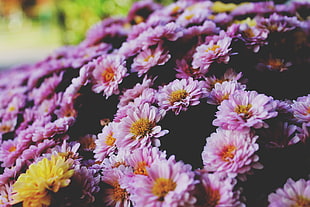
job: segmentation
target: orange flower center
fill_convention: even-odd
[[[174,91],[170,94],[169,101],[172,104],[176,102],[181,101],[187,97],[188,96],[188,92],[186,90],[182,89]]]
[[[232,145],[231,145],[224,147],[220,153],[220,156],[223,161],[227,162],[231,161],[234,157],[234,153],[236,149],[236,147]]]
[[[102,76],[103,82],[108,82],[114,79],[114,74],[115,76],[114,72],[112,68],[108,68],[106,69],[102,72]]]
[[[296,202],[293,206],[292,204],[292,207],[306,207],[310,206],[310,199],[302,196],[298,196],[296,200]]]
[[[163,201],[165,196],[171,191],[172,191],[176,188],[176,184],[173,180],[165,178],[157,178],[154,183],[154,184],[152,188],[152,193],[159,198],[158,199],[158,200]]]
[[[17,149],[16,146],[11,146],[8,151],[11,152],[17,151],[15,150]]]
[[[154,58],[154,55],[150,55],[148,56],[143,60],[146,62],[147,62],[152,58]]]
[[[148,174],[146,168],[148,166],[146,162],[145,161],[141,161],[140,163],[139,161],[137,165],[134,169],[134,174],[146,175],[147,176]]]
[[[127,191],[125,189],[121,188],[119,184],[117,183],[113,185],[113,199],[116,201],[121,201],[127,199],[128,195]]]
[[[206,190],[206,197],[204,206],[209,207],[216,207],[220,199],[220,195],[219,190],[215,189],[210,188],[212,187],[207,187]]]

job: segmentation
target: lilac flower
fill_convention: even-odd
[[[310,196],[309,192],[310,186],[310,181],[309,181],[302,179],[295,181],[293,179],[289,178],[284,185],[283,188],[279,188],[274,192],[270,194],[269,193],[268,199],[269,203],[269,207],[290,206],[309,206],[310,204]]]
[[[175,162],[175,160],[171,158],[167,160],[155,161],[147,170],[148,176],[136,176],[133,185],[134,189],[130,197],[134,203],[138,206],[169,206],[173,207],[180,206],[188,206],[196,200],[190,196],[189,191],[193,189],[195,182],[194,178],[194,174],[191,170],[191,166],[185,164],[181,162]]]
[[[153,144],[155,146],[159,146],[160,142],[157,138],[161,137],[168,133],[168,130],[162,130],[160,126],[156,124],[165,116],[165,111],[157,108],[147,103],[135,107],[132,111],[128,111],[127,117],[123,118],[120,123],[116,137],[116,146],[122,148],[120,147],[125,147],[131,149],[137,147],[149,147]]]
[[[258,162],[259,158],[258,155],[255,154],[259,148],[259,146],[256,142],[259,136],[254,136],[247,132],[243,132],[220,129],[219,127],[216,132],[212,133],[206,140],[206,144],[202,153],[202,158],[205,170],[209,172],[218,172],[227,173],[230,177],[234,177],[238,175],[240,179],[244,180],[246,179],[245,175],[248,173],[251,173],[252,168],[261,169],[262,165]]]
[[[95,67],[92,73],[92,80],[93,84],[92,89],[95,93],[99,93],[103,92],[106,97],[107,98],[113,94],[118,94],[119,92],[119,85],[127,74],[127,70],[124,66],[124,62],[121,57],[112,55],[106,55],[108,56],[103,56],[99,58],[94,61]]]
[[[159,45],[155,48],[148,48],[139,53],[136,58],[135,58],[131,67],[131,71],[133,72],[137,72],[139,77],[140,77],[144,74],[152,67],[158,65],[164,65],[170,58],[171,57],[167,51],[165,51],[161,45]]]
[[[14,165],[17,158],[22,154],[23,150],[25,150],[27,146],[19,141],[18,139],[13,139],[15,140],[6,140],[1,143],[0,152],[0,161],[2,162],[1,166],[4,167],[10,167]]]
[[[228,206],[235,207],[244,206],[239,200],[239,196],[240,192],[234,189],[237,182],[237,179],[228,177],[224,174],[220,173],[208,173],[203,171],[201,172],[198,171],[199,181],[200,181],[197,185],[195,192],[194,190],[194,195],[197,199],[196,204],[195,202],[195,207],[212,206]]]
[[[246,86],[241,84],[236,81],[225,81],[221,83],[215,83],[214,87],[211,91],[207,96],[207,103],[211,104],[218,105],[224,100],[230,99],[229,98],[230,94],[232,94],[237,90],[245,90],[245,88]]]
[[[230,37],[226,37],[222,39],[221,39],[216,42],[215,43],[212,39],[209,43],[200,45],[196,49],[197,52],[194,54],[193,59],[192,66],[195,68],[200,68],[206,73],[207,73],[211,64],[212,63],[216,61],[216,62],[221,63],[228,63],[228,62],[230,58],[230,54],[231,48],[229,48],[229,47],[231,43],[231,39]]]
[[[276,104],[271,97],[261,94],[259,94],[255,91],[246,91],[238,90],[231,94],[228,100],[222,101],[218,108],[219,109],[216,113],[216,118],[213,122],[213,125],[221,127],[225,129],[234,130],[249,130],[251,127],[256,128],[268,127],[267,123],[263,121],[277,116],[276,108]]]
[[[94,151],[95,155],[93,156],[98,160],[102,160],[106,157],[110,155],[116,151],[116,146],[115,144],[116,140],[115,135],[118,125],[116,122],[110,122],[109,124],[102,129],[102,132],[98,134],[98,139],[94,142],[96,143],[96,147]]]
[[[297,122],[301,123],[304,122],[309,123],[310,121],[310,95],[305,96],[299,97],[295,100],[293,100],[293,104],[291,106],[293,111],[293,115]]]
[[[182,110],[185,111],[187,110],[189,106],[194,106],[200,103],[200,100],[199,100],[202,96],[202,90],[201,90],[203,82],[198,81],[191,78],[187,78],[189,79],[185,79],[179,80],[177,79],[170,83],[159,89],[158,97],[158,105],[162,108],[166,110],[172,110],[177,116]]]

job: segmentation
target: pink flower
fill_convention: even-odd
[[[200,45],[196,48],[196,52],[193,57],[193,61],[192,64],[193,68],[199,68],[205,72],[203,73],[207,73],[211,64],[215,61],[219,63],[228,63],[228,62],[230,58],[230,52],[231,48],[229,48],[232,39],[227,36],[215,42],[212,39],[209,43]]]
[[[310,94],[306,96],[303,96],[296,99],[298,100],[293,100],[293,104],[291,105],[293,113],[293,115],[297,122],[301,123],[304,122],[309,123],[310,121]]]
[[[132,110],[128,111],[127,116],[122,119],[118,128],[118,133],[115,135],[116,139],[116,147],[125,147],[131,149],[138,147],[150,147],[153,143],[155,147],[156,146],[160,146],[160,141],[156,138],[163,136],[168,133],[168,130],[163,130],[157,124],[165,115],[165,111],[159,109],[154,106],[152,106],[148,103],[147,103],[134,107]]]
[[[132,206],[131,202],[129,199],[129,194],[126,189],[121,186],[121,179],[125,177],[130,171],[131,173],[131,169],[122,165],[121,166],[110,169],[105,170],[103,171],[102,182],[103,182],[108,185],[102,189],[103,193],[103,203],[107,206],[111,206],[128,207]]]
[[[273,193],[269,194],[268,199],[269,203],[268,207],[272,207],[291,206],[310,206],[310,181],[302,179],[295,181],[290,178],[289,178],[286,183],[285,183],[283,188],[278,188],[275,193]]]
[[[130,197],[133,202],[138,206],[152,207],[155,206],[167,206],[171,207],[184,206],[188,206],[196,200],[192,197],[191,197],[189,193],[194,187],[195,182],[194,178],[194,174],[191,170],[191,165],[186,165],[182,162],[177,162],[173,159],[164,160],[156,161],[147,169],[148,176],[136,176],[132,185],[134,189]]]
[[[107,55],[99,58],[94,61],[95,66],[94,67],[92,74],[92,78],[93,84],[92,89],[95,93],[99,93],[103,92],[103,93],[106,97],[107,98],[113,94],[118,94],[119,92],[119,84],[122,82],[123,78],[127,76],[127,70],[121,57],[116,55]]]
[[[131,67],[131,71],[134,72],[138,72],[138,76],[140,77],[144,74],[147,73],[150,68],[157,65],[164,65],[170,58],[171,57],[166,50],[165,52],[164,48],[160,45],[159,45],[155,48],[148,48],[139,53],[135,58]]]
[[[229,98],[230,94],[232,94],[237,90],[245,90],[245,88],[246,86],[241,84],[236,81],[225,81],[222,83],[218,83],[220,82],[215,83],[214,87],[208,95],[207,98],[207,103],[211,104],[218,105],[224,100],[230,99]]]
[[[251,168],[261,168],[262,166],[258,163],[259,157],[254,153],[259,149],[259,145],[256,142],[259,136],[254,136],[247,132],[243,132],[220,129],[219,127],[216,132],[212,133],[206,140],[206,144],[202,153],[202,158],[205,170],[212,172],[220,172],[227,173],[230,177],[234,177],[239,175],[240,179],[246,179],[245,174],[250,172]]]
[[[2,162],[1,166],[4,167],[10,167],[14,165],[16,160],[20,156],[27,146],[16,138],[17,139],[11,140],[6,140],[1,143],[0,148],[0,161]]]
[[[166,152],[158,151],[160,150],[156,147],[151,147],[153,148],[140,148],[133,150],[130,156],[125,157],[126,163],[127,164],[133,168],[133,173],[137,175],[143,175],[147,176],[148,175],[147,171],[147,167],[149,167],[157,160],[162,160],[166,159]]]
[[[96,147],[94,151],[95,155],[93,156],[98,160],[102,160],[114,152],[115,152],[116,148],[115,142],[116,142],[115,134],[117,129],[118,124],[114,122],[110,122],[109,124],[102,129],[102,132],[98,134],[98,139],[96,139],[95,144],[96,142]]]
[[[195,207],[201,207],[212,206],[216,206],[221,207],[219,206],[239,207],[243,206],[239,200],[239,196],[240,192],[234,188],[238,180],[233,178],[227,177],[225,173],[224,174],[220,173],[208,173],[203,171],[199,172],[198,170],[199,181],[194,192],[194,196],[197,198],[197,202],[195,203]]]
[[[225,129],[234,130],[248,130],[252,127],[256,128],[269,127],[264,121],[265,119],[269,119],[277,116],[276,106],[276,102],[273,102],[272,96],[271,98],[263,94],[259,94],[255,91],[248,91],[238,90],[231,94],[228,100],[222,101],[218,108],[219,109],[216,113],[216,118],[213,122],[213,125],[221,127]]]
[[[146,75],[142,83],[137,83],[132,89],[128,89],[123,92],[123,94],[119,96],[120,102],[119,100],[118,108],[125,106],[130,102],[131,102],[136,98],[140,96],[141,96],[142,93],[152,85],[153,81],[152,79],[148,79]]]
[[[185,79],[179,80],[177,79],[164,86],[160,88],[159,89],[158,98],[157,96],[158,101],[158,105],[162,108],[166,110],[172,110],[177,116],[182,110],[185,111],[187,110],[189,106],[193,106],[198,105],[203,94],[202,92],[203,82],[196,80],[191,79],[193,78],[187,78],[189,79]]]

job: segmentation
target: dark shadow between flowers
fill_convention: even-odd
[[[253,175],[249,175],[246,182],[239,182],[239,184],[243,189],[243,194],[247,198],[246,205],[253,207],[258,207],[267,206],[268,202],[268,195],[276,190],[279,186],[283,186],[286,182],[288,178],[292,178],[295,182],[301,178],[308,179],[308,173],[310,170],[310,157],[309,144],[304,144],[300,143],[285,148],[273,149],[269,149],[265,148],[260,150],[258,154],[260,158],[260,162],[265,166],[262,170],[255,170]]]
[[[165,117],[159,124],[163,129],[168,129],[169,133],[163,137],[160,138],[161,142],[160,150],[166,150],[168,156],[175,154],[176,160],[183,160],[187,164],[191,164],[194,169],[198,168],[202,168],[202,161],[201,154],[205,145],[206,139],[211,133],[215,131],[215,127],[212,126],[212,122],[215,117],[214,116],[216,110],[215,106],[207,104],[203,99],[200,104],[196,106],[192,106],[186,111],[182,111],[179,115],[175,115],[175,113],[170,111],[167,113]]]

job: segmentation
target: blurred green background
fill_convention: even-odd
[[[95,23],[106,17],[113,16],[126,16],[130,8],[136,0],[0,0],[0,69],[11,67],[20,63],[32,63],[44,57],[55,49],[63,45],[73,45],[77,44],[84,39],[86,31]],[[174,1],[172,0],[157,0],[156,2],[166,5]]]

